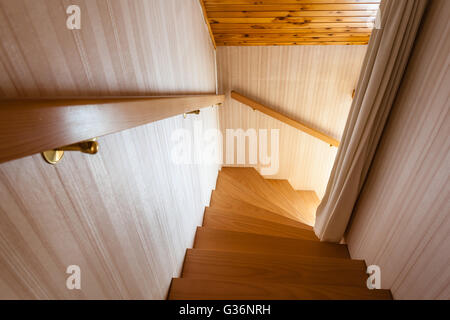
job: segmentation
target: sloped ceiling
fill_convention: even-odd
[[[201,0],[206,18],[210,26],[210,30],[217,46],[249,46],[272,45],[363,45],[368,43],[379,5],[381,0],[247,0]]]
[[[221,93],[228,94],[220,115],[222,130],[241,128],[245,130],[249,128],[260,129],[280,129],[280,161],[278,174],[266,178],[288,179],[293,187],[298,190],[314,190],[320,198],[324,194],[337,150],[326,143],[229,98],[229,92],[234,89],[244,95],[340,140],[352,101],[352,92],[356,85],[367,46],[293,46],[271,47],[219,47],[217,53],[218,63],[219,85]]]

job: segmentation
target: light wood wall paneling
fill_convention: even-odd
[[[29,155],[116,132],[206,107],[224,102],[224,95],[200,95],[196,96],[151,97],[104,99],[75,99],[39,100],[0,100],[0,163]]]
[[[352,93],[356,85],[367,46],[289,46],[287,47],[218,47],[219,91],[227,95],[223,106],[220,110],[221,128],[225,134],[225,129],[280,129],[280,169],[277,175],[265,177],[275,179],[287,179],[295,190],[314,190],[320,199],[323,196],[333,164],[337,148],[330,148],[330,145],[262,113],[254,111],[230,97],[229,92],[234,90],[247,97],[256,97],[261,104],[269,106],[276,111],[299,121],[339,141],[341,137],[352,101]]]
[[[38,154],[0,164],[0,298],[61,299],[165,299],[172,278],[180,275],[186,248],[192,246],[196,227],[202,223],[202,216],[216,182],[218,165],[177,165],[170,160],[171,151],[176,141],[171,140],[173,131],[182,128],[193,131],[196,121],[200,121],[205,129],[218,127],[218,108],[204,108],[198,116],[190,115],[185,119],[180,115],[99,138],[100,152],[94,156],[69,151],[57,166],[48,165]],[[214,50],[197,0],[132,1],[82,0],[0,0],[0,98],[78,97],[190,95],[216,93]],[[66,8],[71,4],[80,5],[82,17],[81,31],[66,29]],[[81,290],[68,290],[65,285],[67,277],[66,267],[73,264],[81,266]],[[200,149],[205,148],[203,141],[197,141]]]
[[[450,139],[449,91],[450,83],[449,62],[450,44],[448,40],[450,36],[449,24],[450,2],[445,0],[431,1],[402,84],[367,180],[353,215],[353,220],[346,238],[352,258],[366,259],[366,263],[380,265],[382,288],[390,288],[395,299],[450,299],[450,209],[449,205]]]
[[[205,62],[212,63],[214,59],[214,52],[207,29],[203,21],[201,8],[196,0],[171,0],[161,1],[133,0],[75,0],[71,2],[64,0],[15,0],[0,0],[0,78],[1,84],[0,97],[11,97],[100,96],[136,96],[186,94],[208,94],[215,93],[215,74],[205,70]],[[66,9],[70,4],[79,5],[81,10],[81,30],[67,30],[66,25]]]
[[[218,169],[215,165],[177,165],[168,158],[174,145],[171,139],[173,131],[178,128],[193,130],[196,121],[202,121],[205,130],[217,126],[217,108],[206,108],[197,116],[179,116],[109,135],[99,139],[101,150],[94,156],[68,151],[61,162],[54,166],[45,163],[40,154],[0,164],[0,277],[11,290],[2,292],[2,296],[41,299],[165,299],[171,278],[178,275],[181,270],[186,248],[192,246],[196,227],[201,225],[204,208],[209,203],[210,191],[214,188]],[[66,267],[73,264],[81,266],[81,290],[66,290]]]

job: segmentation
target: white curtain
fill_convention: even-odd
[[[380,29],[374,29],[370,41],[351,109],[324,198],[317,210],[314,231],[321,241],[337,242],[341,241],[352,213],[353,208],[366,177],[382,132],[405,70],[421,20],[428,0],[385,0],[380,4],[381,22]]]

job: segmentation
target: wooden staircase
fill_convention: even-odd
[[[318,202],[310,192],[294,191],[286,180],[266,180],[252,168],[223,168],[219,175],[216,190],[212,193],[211,206],[205,209],[203,226],[198,228],[193,249],[187,249],[181,278],[173,278],[168,299],[198,300],[311,299],[391,299],[390,290],[369,290],[366,286],[367,275],[365,261],[351,260],[346,245],[320,242],[313,232],[314,212]]]

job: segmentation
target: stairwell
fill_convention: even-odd
[[[265,180],[254,168],[223,168],[219,174],[216,189],[212,195],[210,207],[206,208],[202,227],[198,227],[193,248],[187,250],[181,278],[173,278],[168,299],[196,300],[309,299],[392,299],[390,290],[369,290],[366,286],[367,275],[365,261],[351,259],[346,245],[320,242],[313,232],[314,212],[310,202],[318,201],[309,191],[295,191],[286,180]]]

